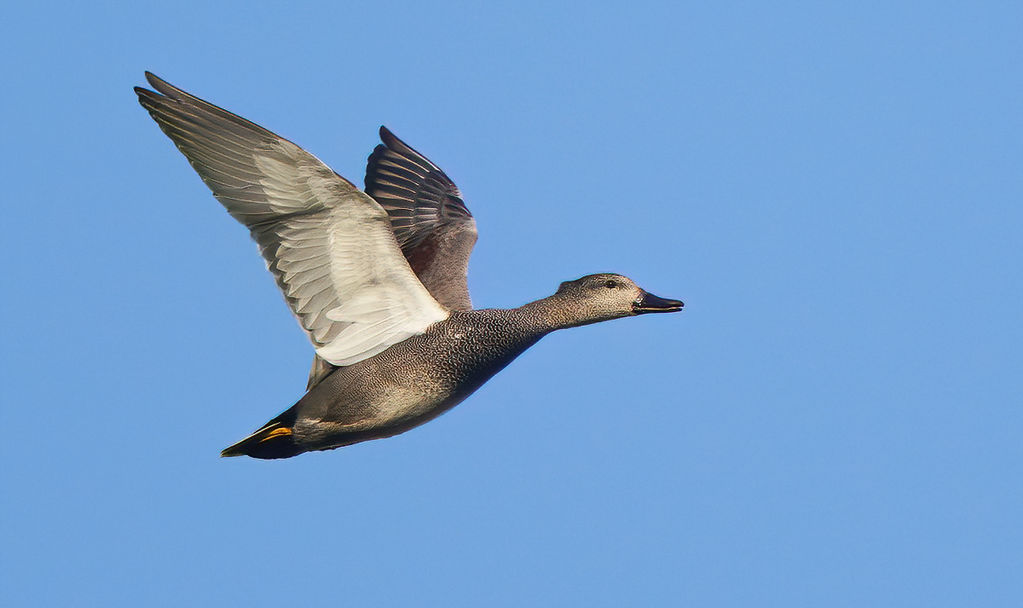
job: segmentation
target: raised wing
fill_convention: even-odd
[[[366,359],[446,318],[450,312],[436,302],[413,273],[395,241],[388,214],[376,202],[300,147],[253,123],[187,93],[147,72],[146,78],[156,91],[135,87],[139,100],[233,217],[248,227],[288,304],[313,343],[318,356],[334,365],[347,365]]]
[[[441,169],[395,136],[385,127],[380,127],[380,136],[383,144],[377,146],[369,158],[365,180],[366,190],[388,213],[395,236],[412,269],[437,301],[453,310],[468,310],[472,308],[466,280],[468,261],[477,238],[475,221],[462,200],[459,190]]]

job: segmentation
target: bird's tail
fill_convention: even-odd
[[[269,459],[287,458],[305,451],[296,444],[293,429],[295,418],[293,411],[289,410],[271,421],[247,437],[221,451],[221,457],[229,457],[246,455],[254,458]]]

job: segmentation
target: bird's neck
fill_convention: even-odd
[[[513,310],[517,321],[529,332],[544,335],[556,330],[587,324],[597,321],[580,317],[577,310],[572,307],[568,299],[556,293],[557,294],[528,303]]]

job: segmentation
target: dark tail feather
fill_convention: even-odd
[[[294,417],[289,411],[272,420],[249,436],[223,450],[220,456],[229,457],[246,455],[251,457],[263,459],[275,459],[292,457],[304,451],[297,444],[294,439],[293,430]]]

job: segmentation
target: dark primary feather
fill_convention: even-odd
[[[472,308],[466,281],[468,261],[477,237],[475,222],[465,204],[457,187],[440,168],[398,138],[383,125],[379,130],[383,144],[378,145],[368,159],[365,191],[388,212],[396,239],[415,273],[437,301],[453,310],[468,310]]]
[[[367,192],[388,210],[399,245],[414,247],[439,226],[448,223],[465,220],[472,217],[461,198],[459,190],[443,171],[425,157],[399,139],[385,127],[381,126],[380,135],[383,144],[378,145],[368,159],[365,183]]]

